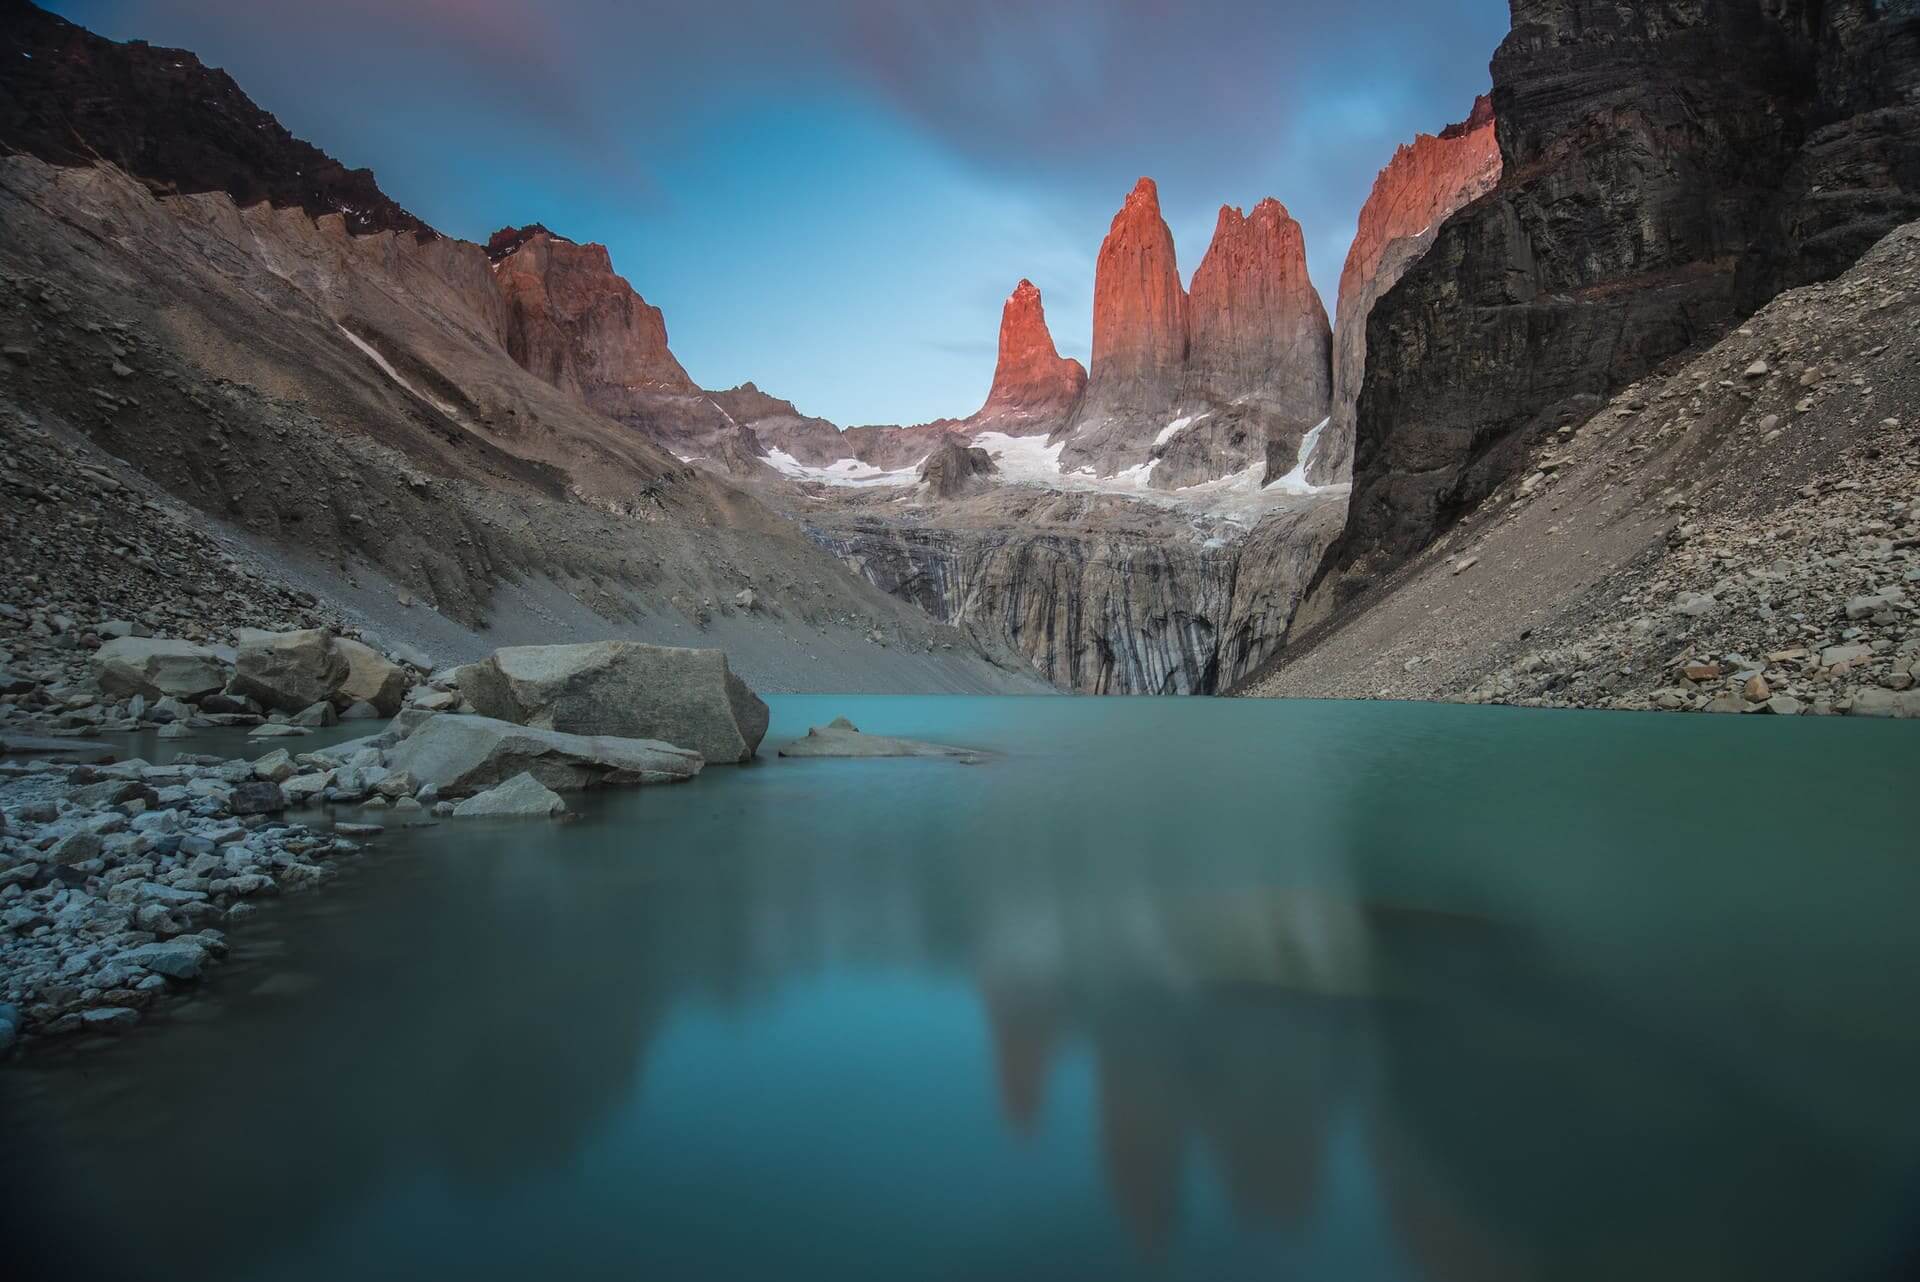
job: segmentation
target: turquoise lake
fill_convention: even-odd
[[[389,836],[321,893],[279,899],[230,932],[233,957],[184,1001],[112,1044],[36,1056],[0,1071],[9,1276],[166,1279],[561,1278],[980,1282],[987,1279],[1788,1280],[1906,1278],[1920,1258],[1920,729],[1909,723],[1551,712],[1421,705],[1237,701],[780,696],[760,761],[677,786],[582,798],[570,824],[453,822]],[[777,760],[778,745],[841,713],[867,730],[993,750],[988,762]]]

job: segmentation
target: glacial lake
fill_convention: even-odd
[[[323,893],[276,901],[231,932],[233,955],[196,997],[111,1045],[31,1058],[0,1070],[8,1276],[166,1279],[595,1278],[804,1282],[1193,1279],[1465,1280],[1870,1279],[1912,1276],[1920,1247],[1920,728],[1905,723],[1548,712],[1390,704],[804,696],[778,698],[761,761],[679,786],[590,798],[570,824],[453,824],[389,837]],[[777,745],[843,712],[866,730],[994,749],[990,762],[776,760]]]

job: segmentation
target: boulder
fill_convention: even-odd
[[[388,655],[397,662],[408,665],[423,672],[432,671],[433,662],[430,656],[419,648],[403,642],[398,642],[389,646]]]
[[[708,763],[744,762],[752,758],[768,726],[768,707],[730,670],[724,651],[661,647],[632,642],[609,641],[585,644],[502,648],[483,661],[461,667],[456,678],[459,690],[475,714],[527,726],[573,734],[662,741],[694,750]]]
[[[228,811],[237,816],[278,813],[287,809],[288,801],[278,782],[267,780],[255,780],[236,785],[227,804]]]
[[[137,946],[120,954],[119,960],[131,963],[174,979],[189,980],[197,977],[208,958],[207,949],[199,943],[176,939]]]
[[[103,694],[116,699],[139,695],[154,701],[168,696],[191,701],[217,692],[227,684],[233,665],[217,650],[176,639],[123,636],[104,643],[91,657],[97,683]]]
[[[316,703],[331,699],[347,678],[350,666],[331,632],[324,628],[282,633],[242,630],[230,692],[252,698],[267,708],[297,713]]]
[[[924,742],[862,733],[847,718],[839,717],[827,725],[811,728],[806,737],[782,747],[778,754],[783,757],[882,758],[895,757],[922,757],[945,758],[970,763],[981,761],[985,754],[971,750]]]
[[[443,796],[468,795],[490,788],[524,772],[555,791],[575,791],[598,786],[676,782],[695,777],[704,762],[699,753],[654,741],[607,736],[587,736],[518,725],[492,718],[460,714],[438,714],[427,719],[388,752],[388,766],[395,772],[405,771]]]
[[[289,724],[297,726],[313,728],[323,728],[330,727],[338,723],[339,718],[332,702],[322,701],[311,705],[290,718]]]
[[[347,675],[333,693],[334,702],[344,708],[360,703],[370,704],[379,717],[392,717],[400,708],[412,683],[405,670],[372,648],[355,640],[340,638],[335,641],[335,648],[347,662]]]
[[[280,784],[298,772],[288,751],[284,749],[276,749],[265,754],[253,762],[253,772],[256,778]]]
[[[1856,692],[1852,700],[1851,714],[1858,717],[1911,719],[1920,717],[1920,691],[1895,692],[1883,689],[1869,688]]]
[[[531,773],[521,773],[504,783],[456,804],[452,815],[459,817],[545,818],[565,812],[566,805],[560,796],[542,784]]]

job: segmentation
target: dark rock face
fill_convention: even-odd
[[[427,238],[435,232],[380,191],[369,169],[352,170],[292,134],[248,98],[225,72],[205,67],[191,52],[103,39],[24,0],[0,0],[0,152],[29,154],[63,167],[109,161],[141,181],[157,195],[224,191],[242,208],[265,201],[276,207],[299,207],[311,215],[341,214],[350,232],[408,231]]]
[[[1343,267],[1336,312],[1330,416],[1307,468],[1307,480],[1318,485],[1350,479],[1357,403],[1366,368],[1366,321],[1376,301],[1393,287],[1431,245],[1441,223],[1456,210],[1494,189],[1502,167],[1490,97],[1482,96],[1467,120],[1402,146],[1379,174],[1360,215],[1356,234]]]
[[[1526,443],[1562,422],[1583,419],[1607,396],[1669,357],[1717,337],[1781,289],[1833,275],[1896,225],[1920,216],[1920,14],[1911,0],[1675,0],[1603,7],[1572,0],[1512,0],[1514,28],[1493,59],[1495,113],[1504,165],[1499,188],[1446,221],[1428,252],[1374,308],[1368,322],[1366,375],[1358,406],[1350,526],[1333,560],[1344,592],[1418,550],[1510,475]]]

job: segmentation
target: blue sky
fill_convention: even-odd
[[[447,233],[479,240],[500,226],[539,221],[570,237],[607,243],[617,268],[666,316],[672,348],[697,381],[718,388],[749,380],[841,424],[920,421],[977,409],[990,382],[1000,302],[1023,275],[1040,286],[1058,347],[1087,359],[1094,259],[1110,218],[1139,175],[1155,177],[1186,277],[1200,261],[1219,206],[1277,196],[1304,225],[1314,278],[1332,312],[1339,269],[1372,178],[1400,142],[1466,116],[1508,22],[1506,0],[1228,3],[1224,0],[710,0],[703,4],[630,4],[601,0],[54,0],[54,10],[103,34],[189,48],[230,73],[259,104],[349,165],[372,167],[387,193]]]

